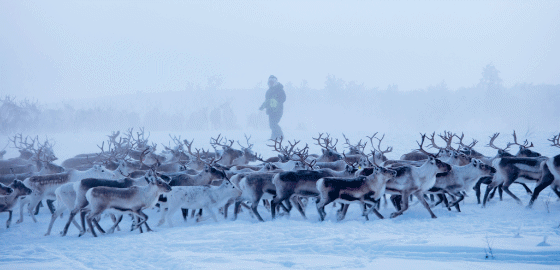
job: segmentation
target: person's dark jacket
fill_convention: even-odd
[[[265,95],[265,102],[261,105],[261,109],[266,107],[266,112],[268,115],[275,114],[283,114],[283,104],[286,100],[286,96],[281,83],[277,83],[277,84],[273,86],[268,89]]]

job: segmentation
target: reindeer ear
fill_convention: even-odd
[[[326,150],[323,148],[321,149],[323,154],[325,154]]]

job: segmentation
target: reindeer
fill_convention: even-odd
[[[172,188],[160,178],[159,178],[154,170],[150,170],[147,174],[146,179],[149,185],[141,187],[135,186],[127,188],[103,187],[96,187],[89,189],[86,193],[86,198],[89,204],[86,210],[88,212],[86,217],[87,223],[94,237],[98,237],[92,224],[93,219],[98,219],[105,210],[110,209],[125,212],[131,212],[141,220],[132,228],[140,228],[141,225],[146,223],[148,216],[141,211],[144,209],[154,207],[157,202],[160,194],[171,192]],[[114,226],[115,227],[118,225],[120,218]],[[148,231],[152,231],[148,226]]]
[[[270,139],[274,144],[266,146],[273,147],[273,151],[279,152],[278,159],[272,159],[270,158],[263,162],[272,162],[281,169],[287,171],[294,170],[300,168],[302,168],[303,164],[295,159],[297,159],[295,147],[301,141],[296,141],[292,142],[288,141],[289,146],[282,146],[283,140],[283,136],[278,137],[280,138]]]
[[[480,177],[489,176],[491,177],[496,171],[494,168],[477,159],[472,159],[469,164],[461,166],[451,165],[452,169],[451,171],[444,173],[440,173],[436,174],[436,181],[433,187],[429,189],[429,193],[441,195],[439,200],[434,206],[442,202],[445,198],[443,193],[446,193],[457,199],[449,204],[445,203],[450,211],[450,207],[455,207],[460,213],[460,209],[458,203],[464,199],[464,192],[465,192],[471,189]]]
[[[400,215],[408,209],[409,195],[414,195],[424,206],[428,211],[432,218],[437,218],[433,213],[424,198],[424,193],[433,187],[436,181],[436,174],[449,172],[452,168],[447,164],[438,159],[434,155],[430,155],[423,165],[419,167],[407,165],[394,168],[391,168],[397,172],[397,176],[389,180],[386,185],[386,193],[392,194],[391,199],[398,211],[391,214],[391,218],[394,218]],[[430,154],[423,150],[422,146],[427,135],[422,134],[422,143],[416,142],[420,146],[419,150],[426,154]],[[399,197],[394,195],[399,195],[402,200],[402,206],[399,202]]]
[[[129,178],[131,168],[123,159],[119,163],[119,167],[114,172],[117,180],[111,180],[92,178],[87,178],[74,182],[70,182],[58,187],[55,191],[56,198],[58,205],[55,212],[52,215],[48,230],[45,236],[49,235],[55,220],[62,214],[65,209],[70,209],[70,215],[61,235],[66,236],[71,221],[80,231],[79,237],[85,233],[85,213],[82,212],[81,218],[82,226],[78,226],[74,219],[76,214],[87,205],[85,194],[90,188],[100,186],[125,187],[129,187],[133,185],[143,185],[146,183],[143,177],[136,179]]]
[[[0,196],[0,212],[8,212],[9,216],[6,224],[6,228],[10,227],[12,216],[12,210],[18,200],[19,197],[28,195],[32,193],[32,190],[27,187],[24,183],[18,180],[14,180],[12,184],[8,187],[13,191],[7,195]]]
[[[167,218],[169,226],[173,227],[171,216],[180,208],[197,209],[204,209],[209,212],[213,220],[217,223],[217,220],[212,208],[219,206],[223,206],[230,199],[235,198],[241,195],[241,191],[235,187],[232,183],[226,180],[219,187],[209,186],[191,186],[175,187],[167,196],[168,211],[162,211],[162,217],[159,223],[159,225],[163,224]]]
[[[220,139],[221,135],[220,133],[216,139],[212,138],[211,139],[210,143],[212,147],[216,150],[216,153],[218,153],[217,147],[220,146],[222,147],[222,151],[220,160],[221,160],[220,164],[227,166],[231,166],[234,160],[243,156],[243,151],[234,149],[232,148],[234,141],[232,140],[227,140],[227,138],[221,138]]]
[[[40,176],[33,176],[28,178],[23,181],[26,186],[30,187],[33,191],[31,194],[20,201],[20,219],[16,222],[20,224],[23,220],[23,208],[25,204],[29,203],[28,210],[34,222],[37,222],[32,211],[43,198],[47,198],[52,200],[56,199],[54,192],[59,186],[69,182],[75,182],[87,178],[116,179],[116,175],[102,166],[96,165],[87,171],[82,171],[72,170],[62,173]]]
[[[240,141],[237,141],[238,145],[241,147],[243,154],[242,156],[237,158],[232,161],[231,165],[245,165],[251,162],[254,162],[258,160],[258,156],[252,151],[253,144],[250,144],[249,139],[250,141],[251,136],[247,137],[245,134],[245,138],[247,143],[247,147],[245,147],[238,142]]]
[[[509,190],[509,186],[516,181],[536,182],[539,188],[537,194],[535,194],[536,188],[533,194],[529,206],[529,208],[538,196],[538,193],[547,186],[551,184],[553,179],[547,179],[543,178],[543,168],[546,164],[547,157],[536,158],[502,157],[504,158],[498,158],[493,161],[493,167],[495,167],[497,171],[493,178],[491,183],[487,187],[483,201],[483,207],[485,207],[488,197],[489,192],[494,188],[502,185],[503,190],[518,202],[521,204],[521,200]]]
[[[324,221],[326,214],[324,207],[331,202],[338,201],[344,204],[359,202],[365,210],[365,204],[373,204],[379,201],[381,197],[385,192],[385,188],[387,181],[397,175],[396,171],[379,167],[375,167],[372,173],[368,176],[360,176],[352,178],[325,177],[317,180],[316,187],[320,194],[320,198],[317,204],[317,209],[320,215],[320,220]],[[384,217],[372,206],[372,210],[381,220]],[[365,211],[364,211],[363,215],[369,220]],[[339,215],[339,219],[344,217]]]
[[[282,172],[275,175],[272,181],[276,188],[276,195],[271,202],[271,210],[272,218],[274,219],[276,215],[276,209],[280,203],[290,198],[294,195],[306,197],[319,197],[319,192],[316,186],[317,181],[321,178],[326,177],[351,177],[356,171],[355,167],[348,166],[346,170],[342,171],[336,171],[329,169],[303,170]],[[303,150],[299,152],[301,162],[306,164],[310,168],[314,167],[314,163],[309,163],[305,162],[307,153],[304,148]],[[295,204],[301,215],[305,218],[306,216],[303,210],[299,204]]]
[[[490,166],[494,160],[498,158],[507,157],[537,157],[542,156],[538,153],[527,149],[528,141],[526,140],[522,146],[517,142],[517,138],[514,131],[513,135],[514,139],[514,143],[508,143],[504,149],[497,147],[494,143],[495,139],[499,136],[499,133],[496,133],[491,136],[489,144],[486,145],[499,151],[495,157],[485,157],[479,158],[484,162]],[[473,188],[476,192],[477,198],[478,203],[481,204],[480,197],[480,187],[482,183],[489,185],[492,181],[492,178],[488,177],[482,177]],[[514,156],[506,150],[513,145],[520,145],[520,151]],[[489,198],[493,198],[495,190],[498,190],[500,195],[500,201],[502,198],[502,186],[501,184],[494,188]],[[532,192],[525,183],[517,183],[522,185],[525,189],[528,194],[532,194]]]
[[[319,133],[319,137],[317,138],[312,138],[317,141],[316,145],[318,145],[322,147],[322,155],[314,160],[317,162],[331,162],[339,160],[343,159],[342,155],[337,152],[336,147],[337,142],[338,144],[338,138],[333,144],[333,141],[328,133],[327,134],[325,138],[322,138],[323,134],[324,133]]]
[[[276,187],[271,181],[278,172],[270,171],[272,172],[266,171],[264,172],[258,172],[242,174],[238,176],[237,175],[232,178],[232,183],[242,192],[235,202],[234,213],[234,220],[236,220],[241,205],[243,200],[251,201],[251,210],[260,222],[264,221],[258,212],[257,207],[261,199],[272,199],[272,196],[276,195]],[[228,211],[226,207],[224,211]],[[264,198],[263,195],[267,195]]]
[[[31,163],[30,159],[32,158],[34,153],[32,150],[34,149],[35,139],[26,137],[24,142],[23,137],[21,133],[13,136],[15,137],[8,139],[14,144],[14,148],[18,149],[20,153],[20,157],[12,158],[5,160],[0,160],[0,168],[10,167],[20,165],[26,165]],[[31,143],[28,142],[30,139]],[[19,143],[18,141],[19,138]]]
[[[549,178],[544,181],[554,178],[550,186],[550,187],[560,199],[560,155],[556,155],[555,157],[549,158],[544,169],[545,169],[543,173],[543,178]],[[550,139],[547,140],[552,143],[551,146],[560,148],[560,133],[554,136]],[[538,186],[534,189],[537,190]]]
[[[198,155],[198,159],[205,163],[203,170],[199,172],[195,175],[184,173],[169,175],[170,177],[169,185],[174,186],[195,186],[210,185],[213,181],[221,179],[228,178],[224,170],[220,170],[216,168],[217,164],[221,157],[219,159],[213,158],[208,162],[203,161],[200,159],[200,155]],[[188,209],[183,209],[183,217],[186,219],[188,213]],[[199,216],[201,213],[199,211]]]
[[[508,143],[506,147],[503,151],[513,145],[519,145],[520,149],[516,156],[517,157],[501,157],[494,159],[492,165],[496,168],[497,172],[492,179],[491,183],[487,187],[483,202],[483,208],[488,200],[488,195],[491,190],[501,185],[503,190],[518,202],[521,204],[521,200],[509,190],[509,186],[515,182],[515,181],[536,182],[537,186],[533,192],[532,197],[529,203],[528,207],[531,207],[541,191],[553,182],[553,177],[543,177],[543,170],[545,170],[546,162],[548,158],[540,156],[540,154],[527,149],[534,146],[526,140],[523,144],[518,144],[515,130],[513,134],[514,142],[512,143]]]

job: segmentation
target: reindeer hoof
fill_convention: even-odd
[[[431,216],[432,219],[436,219],[438,217],[434,215]]]
[[[390,218],[394,218],[399,216],[401,214],[394,212],[396,213],[391,213]]]
[[[24,221],[20,219],[16,221],[16,224],[19,224],[23,222]]]

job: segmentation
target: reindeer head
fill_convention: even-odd
[[[145,176],[145,179],[148,183],[148,185],[156,186],[159,191],[163,193],[167,193],[171,191],[172,190],[171,186],[167,183],[161,178],[157,176],[157,174],[154,169],[149,169]]]
[[[103,166],[99,165],[95,164],[97,165],[93,165],[88,171],[92,174],[92,178],[93,177],[104,179],[117,179],[119,178],[114,172],[107,169]]]
[[[484,163],[480,160],[476,159],[472,159],[471,163],[470,164],[476,168],[477,168],[485,175],[491,176],[492,175],[497,172],[495,168]]]
[[[336,149],[336,145],[338,142],[338,138],[333,144],[333,141],[328,133],[326,137],[322,139],[323,133],[319,133],[319,137],[317,138],[312,138],[317,141],[316,145],[318,145],[322,147],[322,156],[315,160],[317,160],[317,162],[331,162],[343,159],[343,156],[339,153],[338,153]]]
[[[243,156],[244,156],[247,162],[253,162],[258,160],[259,159],[257,155],[252,151],[252,148],[254,144],[251,144],[249,141],[251,137],[250,135],[248,138],[246,134],[244,134],[246,140],[247,146],[247,147],[244,146],[239,143],[239,141],[237,141],[238,145],[241,147],[242,155]]]
[[[436,166],[437,168],[438,173],[443,173],[448,172],[452,170],[452,167],[448,164],[444,162],[443,162],[439,159],[432,156],[430,156],[427,162],[428,163],[433,166]]]
[[[21,195],[28,195],[32,193],[32,190],[25,185],[22,181],[18,180],[14,180],[10,186],[13,190],[13,192],[16,192],[16,194]]]

